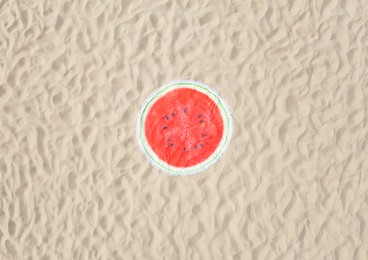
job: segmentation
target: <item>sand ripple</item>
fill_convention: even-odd
[[[354,0],[294,1],[168,1],[120,1],[0,0],[0,259],[338,259],[367,259],[368,241],[368,134],[368,58],[368,6],[365,1]],[[203,174],[182,178],[170,177],[151,167],[139,150],[135,136],[136,117],[141,104],[154,88],[176,79],[191,79],[200,81],[216,88],[227,101],[234,116],[234,136],[228,151],[219,163]]]

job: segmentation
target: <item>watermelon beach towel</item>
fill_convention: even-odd
[[[225,102],[215,91],[205,84],[193,81],[175,81],[163,86],[153,93],[144,103],[139,114],[137,126],[137,136],[139,145],[141,149],[153,165],[164,171],[174,175],[185,175],[198,173],[205,170],[218,161],[230,143],[233,127],[232,119],[228,108]]]

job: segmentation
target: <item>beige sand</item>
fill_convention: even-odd
[[[256,1],[187,1],[106,1],[16,0],[0,0],[0,207],[0,259],[275,259],[368,259],[368,89],[368,4],[366,0]],[[217,165],[201,174],[183,178],[171,177],[152,167],[138,148],[135,132],[137,114],[145,98],[160,85],[176,79],[192,79],[208,84],[220,92],[229,105],[234,118],[234,135],[228,151]]]

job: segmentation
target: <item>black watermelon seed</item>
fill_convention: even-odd
[[[185,146],[183,149],[184,153],[186,150]]]
[[[200,146],[203,147],[204,146],[201,142]]]
[[[167,126],[163,126],[162,129],[164,129],[164,130],[168,128]]]
[[[200,118],[202,117],[202,114],[201,114],[197,117]]]
[[[202,137],[206,137],[208,135],[206,134],[202,134]]]
[[[203,120],[198,121],[201,123],[202,123],[205,121]]]
[[[166,120],[169,120],[169,117],[167,115],[165,116]]]
[[[170,147],[173,147],[174,144],[172,143],[171,142]]]
[[[184,109],[184,113],[186,113],[187,109],[185,107]]]
[[[173,113],[171,113],[172,117],[174,117],[176,115]]]

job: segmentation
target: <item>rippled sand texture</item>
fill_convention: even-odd
[[[167,259],[368,259],[368,55],[368,5],[365,0],[257,1],[116,1],[0,0],[0,259]],[[234,119],[234,135],[228,151],[218,164],[202,174],[188,177],[171,177],[152,167],[138,148],[135,130],[138,111],[146,97],[157,87],[175,79],[191,79],[203,82],[218,90],[230,106]]]

